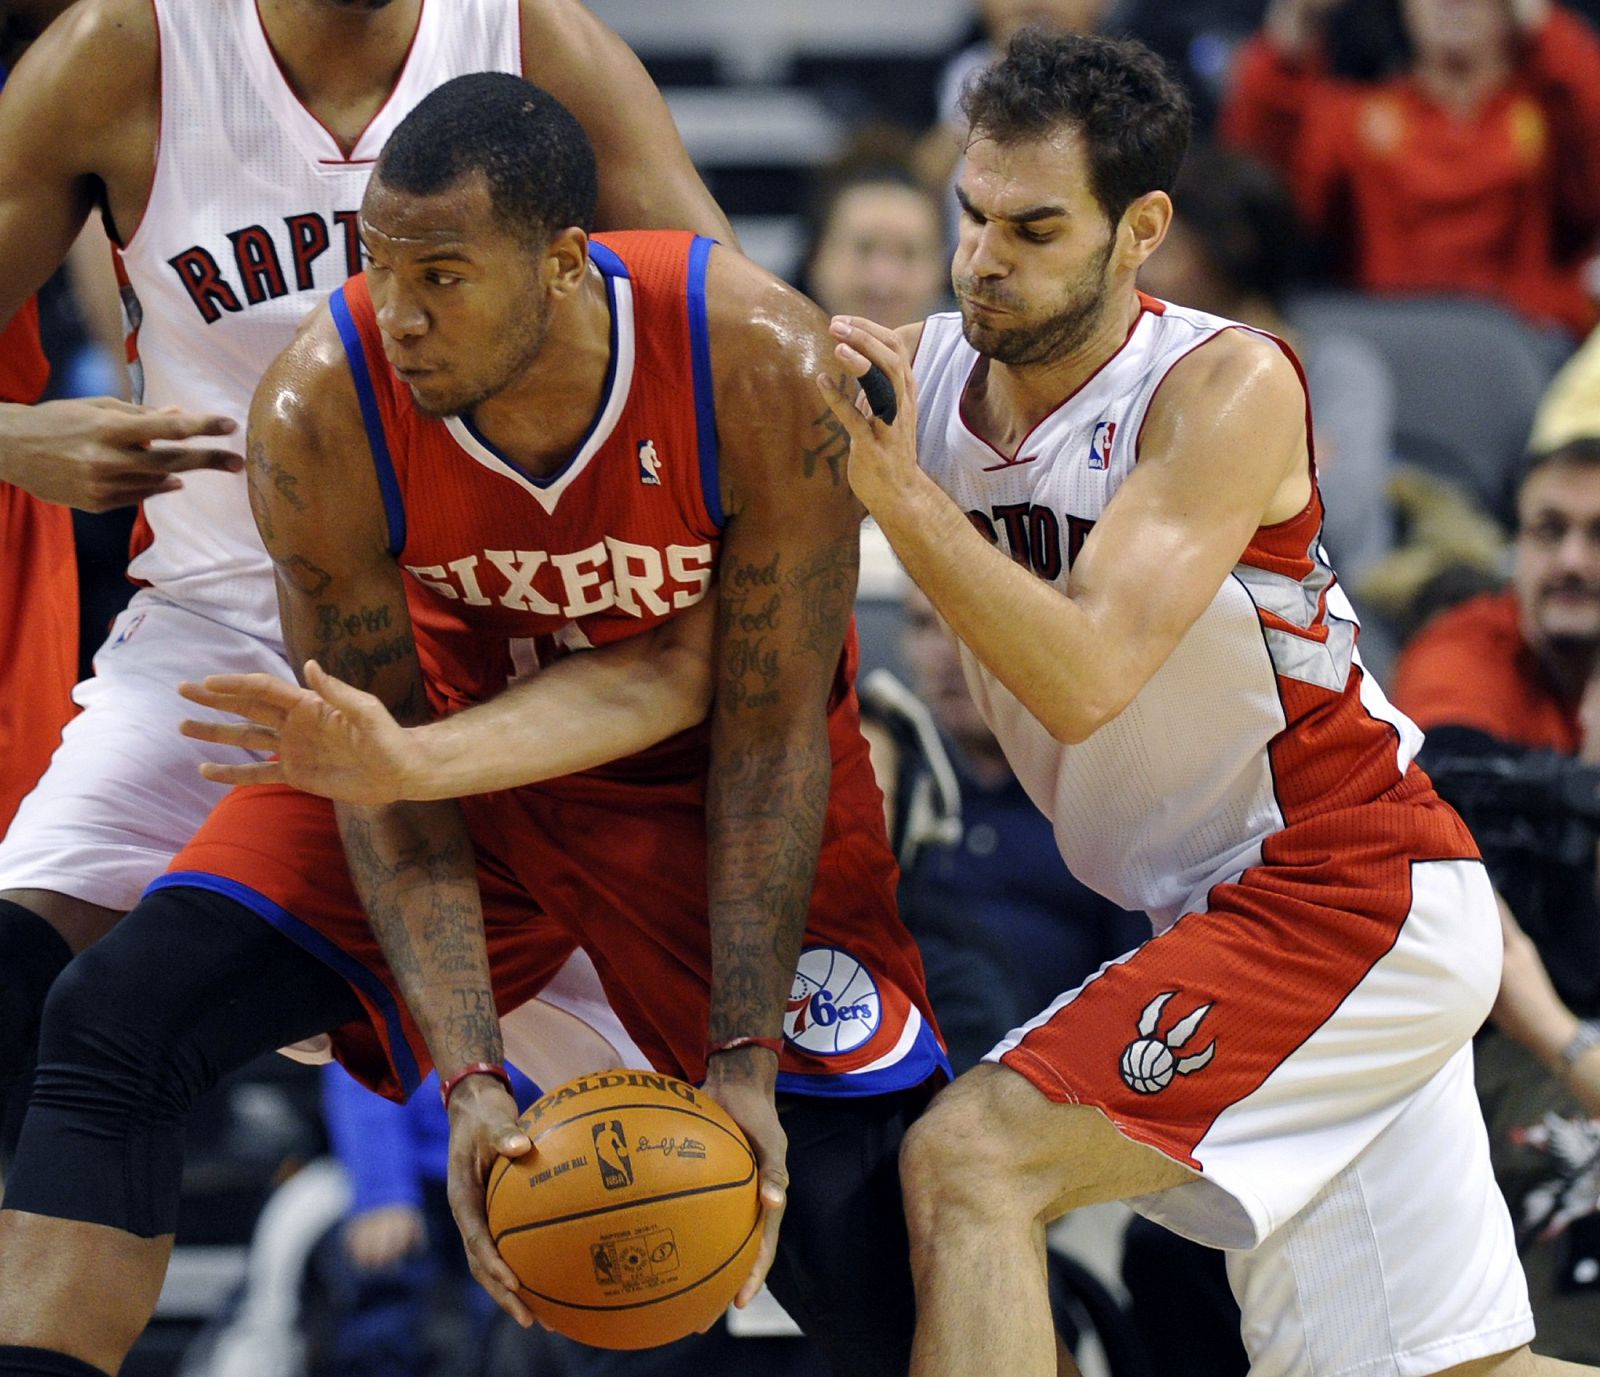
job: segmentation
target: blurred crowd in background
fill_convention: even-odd
[[[1160,52],[1190,85],[1199,121],[1169,236],[1140,279],[1148,294],[1230,317],[1289,340],[1308,382],[1329,554],[1362,620],[1362,658],[1431,736],[1423,761],[1474,826],[1508,905],[1509,977],[1526,981],[1557,1030],[1488,1029],[1479,1050],[1486,1113],[1536,1293],[1545,1353],[1600,1362],[1600,1084],[1572,1080],[1542,1047],[1574,1020],[1600,1017],[1600,909],[1595,893],[1600,801],[1600,335],[1600,0],[855,0],[794,6],[783,0],[592,0],[592,8],[630,40],[666,94],[691,152],[750,254],[834,310],[898,326],[947,307],[963,80],[1024,23],[1136,35]],[[468,1282],[442,1201],[443,1120],[426,1088],[410,1110],[373,1101],[342,1076],[275,1062],[226,1087],[196,1131],[179,1254],[162,1312],[127,1372],[425,1374],[674,1371],[643,1359],[616,1368],[570,1348],[509,1344]],[[883,558],[866,559],[863,578],[864,701],[903,873],[902,906],[921,943],[958,1071],[1019,1020],[1143,938],[1146,925],[1077,885],[973,708],[943,627]],[[1245,1369],[1219,1259],[1139,1225],[1123,1240],[1118,1216],[1111,1249],[1067,1239],[1062,1321],[1072,1334],[1099,1331],[1087,1371],[1229,1377]],[[117,347],[95,254],[42,296],[54,396],[120,392]],[[78,517],[85,659],[131,591],[123,576],[131,511]],[[814,1371],[796,1338],[726,1336],[695,1371]],[[301,1168],[331,1153],[347,1170]]]

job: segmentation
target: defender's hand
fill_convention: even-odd
[[[914,481],[918,474],[916,447],[916,392],[909,354],[896,332],[860,317],[836,316],[830,324],[830,333],[838,342],[834,354],[850,375],[860,379],[874,366],[880,369],[894,388],[897,415],[892,424],[871,416],[863,398],[850,400],[829,374],[818,374],[816,381],[828,406],[851,437],[848,476],[851,488],[869,511]]]
[[[501,1309],[525,1329],[534,1323],[534,1316],[519,1297],[517,1277],[492,1242],[486,1214],[486,1183],[490,1170],[500,1157],[520,1158],[532,1151],[532,1143],[518,1121],[515,1102],[500,1083],[489,1076],[473,1076],[462,1081],[452,1093],[449,1107],[450,1129],[447,1190],[449,1203],[464,1243],[472,1275]]]
[[[228,784],[281,783],[340,802],[368,806],[384,806],[405,798],[406,764],[414,754],[405,731],[376,697],[347,685],[308,660],[305,688],[266,674],[210,676],[201,684],[183,683],[178,691],[193,703],[248,719],[245,723],[186,720],[179,731],[195,739],[276,755],[276,760],[230,764],[208,761],[199,767],[205,778]]]
[[[774,1260],[781,1222],[786,1206],[789,1178],[786,1165],[787,1139],[779,1121],[773,1097],[777,1062],[768,1051],[752,1047],[714,1055],[710,1060],[704,1088],[726,1109],[744,1132],[755,1155],[759,1177],[759,1198],[763,1216],[763,1236],[752,1271],[735,1297],[735,1305],[744,1308],[760,1290]]]
[[[105,397],[54,401],[32,406],[0,406],[0,476],[42,500],[91,512],[102,512],[136,503],[182,487],[181,472],[204,469],[241,472],[243,456],[230,450],[181,446],[170,442],[233,433],[237,423],[224,416],[182,412],[178,408],[152,409]]]

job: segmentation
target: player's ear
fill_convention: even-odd
[[[588,236],[581,227],[571,226],[561,230],[552,236],[548,244],[544,261],[544,274],[546,285],[554,295],[563,296],[574,294],[583,283],[588,265]]]
[[[1128,267],[1136,270],[1151,255],[1164,239],[1173,218],[1173,206],[1169,194],[1157,189],[1134,199],[1125,210],[1118,228],[1118,248]]]

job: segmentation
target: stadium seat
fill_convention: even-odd
[[[1377,297],[1339,292],[1295,297],[1286,314],[1300,328],[1347,332],[1367,339],[1386,357],[1397,391],[1396,457],[1459,484],[1493,513],[1505,515],[1515,469],[1525,447],[1534,411],[1561,357],[1561,343],[1498,306],[1477,299],[1450,297]]]

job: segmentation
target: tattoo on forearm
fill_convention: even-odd
[[[810,431],[814,443],[802,448],[803,476],[810,478],[816,474],[819,464],[825,463],[831,475],[833,485],[838,486],[845,481],[845,466],[851,446],[849,434],[832,412],[826,410],[812,420]]]
[[[357,809],[341,812],[341,830],[351,874],[389,965],[436,1059],[500,1060],[500,1031],[492,997],[471,846],[464,831],[444,844],[414,833],[403,841]]]
[[[768,745],[726,750],[719,755],[708,799],[708,824],[711,840],[711,881],[715,910],[711,929],[715,978],[710,1026],[713,1039],[763,1031],[787,995],[805,927],[828,802],[831,767],[825,730],[806,749],[775,754]]]

